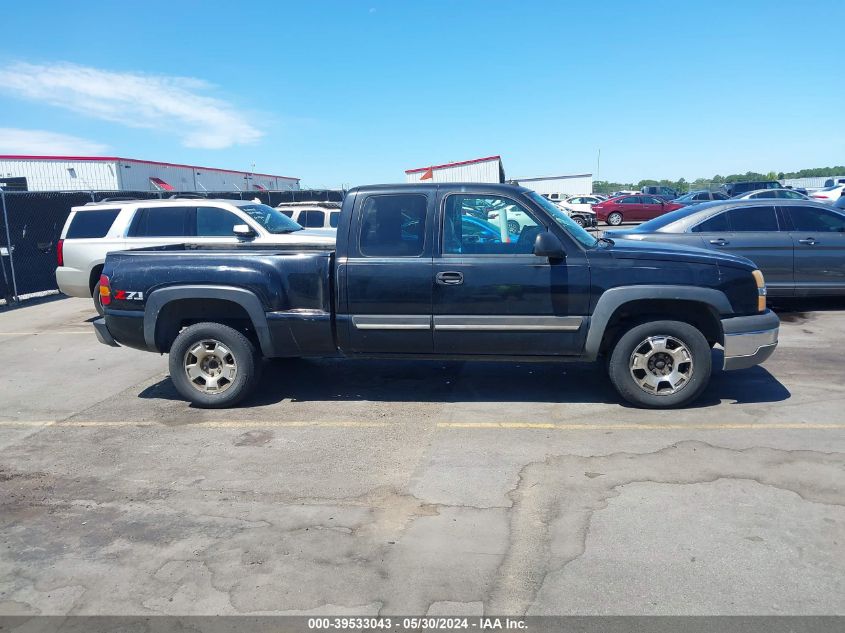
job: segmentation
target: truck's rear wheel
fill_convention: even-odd
[[[617,342],[612,351],[608,365],[609,376],[618,393],[627,401],[638,406],[650,408],[668,408],[686,405],[700,395],[709,382],[712,364],[710,347],[705,337],[698,329],[687,323],[676,321],[651,321],[631,328]]]
[[[199,407],[208,408],[224,408],[234,405],[248,395],[257,384],[260,373],[261,359],[254,346],[247,337],[233,328],[218,323],[206,322],[189,326],[176,337],[170,349],[169,364],[171,379],[179,394]]]

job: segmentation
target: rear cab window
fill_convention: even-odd
[[[421,194],[381,194],[368,196],[363,202],[360,212],[359,250],[364,257],[420,257],[423,253],[425,242],[425,232],[428,202],[428,198]]]
[[[64,239],[84,239],[101,238],[105,237],[118,215],[120,211],[119,209],[100,209],[88,211],[76,211],[71,221]]]

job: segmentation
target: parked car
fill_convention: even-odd
[[[500,204],[500,199],[491,200],[489,210],[487,212],[487,220],[492,223],[497,224],[500,220],[503,216],[509,233],[518,234],[526,227],[530,227],[537,226],[534,218],[517,205],[507,204]]]
[[[696,246],[747,257],[756,263],[766,277],[769,295],[781,297],[831,295],[845,295],[845,212],[822,203],[800,200],[734,200],[706,203],[684,208],[628,230],[607,231],[605,235],[612,239],[621,238],[663,242],[684,246]]]
[[[779,189],[784,187],[777,181],[748,181],[742,182],[725,183],[719,187],[728,197],[733,197],[743,193],[763,189]]]
[[[314,228],[337,229],[341,204],[337,202],[298,202],[296,203],[282,203],[276,206],[281,212],[305,228]]]
[[[666,200],[673,200],[679,196],[679,192],[672,187],[664,186],[644,186],[641,190],[641,194],[651,195],[659,197]]]
[[[612,226],[618,226],[624,221],[643,221],[651,219],[668,212],[682,207],[683,205],[663,200],[655,196],[637,195],[619,196],[593,206],[592,210],[596,212],[598,220],[603,221]]]
[[[552,202],[533,191],[512,185],[444,183],[361,187],[348,191],[342,206],[337,247],[263,248],[253,245],[180,245],[109,253],[101,279],[105,316],[93,322],[99,341],[169,355],[170,377],[179,394],[201,407],[225,407],[235,404],[257,386],[262,357],[330,356],[510,360],[593,361],[606,356],[610,379],[620,396],[638,406],[660,408],[682,406],[694,400],[707,385],[711,371],[711,346],[724,346],[724,369],[742,369],[765,361],[777,346],[779,320],[765,305],[765,281],[749,260],[729,254],[636,241],[599,240],[576,225]],[[533,220],[514,239],[475,240],[474,223],[462,209],[489,206],[530,216]]]
[[[697,191],[692,191],[673,200],[673,203],[684,205],[697,204],[701,202],[716,200],[723,200],[728,199],[727,195],[721,192],[716,192],[705,190],[695,190]]]
[[[573,211],[583,211],[592,212],[592,206],[603,201],[603,199],[592,195],[590,196],[571,196],[562,200],[559,204],[562,208]]]
[[[835,202],[833,206],[838,209],[845,209],[845,193],[842,194],[844,195],[840,195],[839,199]]]
[[[175,197],[164,200],[110,200],[73,207],[64,225],[57,247],[56,279],[60,291],[70,296],[92,297],[98,312],[102,313],[98,283],[106,256],[109,251],[182,243],[189,240],[193,243],[234,245],[244,240],[262,244],[333,244],[335,239],[331,234],[303,231],[301,226],[272,207],[249,201]]]
[[[812,199],[828,203],[835,203],[845,192],[845,184],[835,184],[816,191],[809,194]]]
[[[561,208],[580,226],[587,228],[595,227],[598,223],[596,214],[592,209],[592,204],[598,204],[604,200],[596,196],[571,196],[556,204]]]
[[[809,200],[809,197],[793,189],[781,188],[783,189],[764,189],[748,192],[734,196],[734,199],[782,199]]]

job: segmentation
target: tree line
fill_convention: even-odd
[[[610,193],[621,190],[640,190],[646,186],[668,186],[680,192],[710,188],[714,185],[720,185],[726,183],[754,180],[779,180],[796,178],[838,176],[845,175],[845,166],[828,167],[804,169],[793,172],[774,172],[762,173],[749,171],[744,174],[733,174],[726,176],[716,175],[710,178],[699,178],[688,183],[683,177],[675,181],[667,179],[658,180],[648,179],[641,180],[637,183],[623,183],[597,180],[593,182],[593,192],[598,193]]]

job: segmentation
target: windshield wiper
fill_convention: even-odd
[[[612,246],[615,245],[615,241],[613,239],[604,237],[599,237],[601,238],[596,238],[600,241],[608,244]]]

